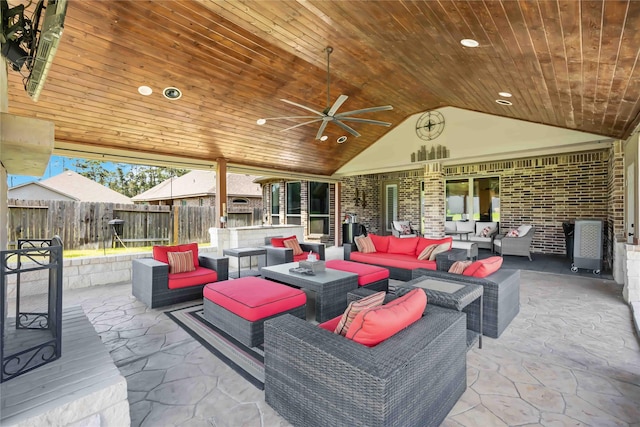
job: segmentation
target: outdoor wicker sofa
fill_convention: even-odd
[[[475,284],[484,286],[483,305],[483,335],[493,338],[498,338],[517,315],[520,307],[520,270],[501,269],[483,278],[459,275],[440,270],[440,264],[438,270],[417,269],[412,272],[414,279],[424,276],[428,276],[437,279],[454,282]],[[477,332],[479,331],[479,308],[475,303],[466,307],[463,311],[467,314],[468,328]]]
[[[457,311],[428,304],[421,319],[374,347],[367,347],[304,321],[291,315],[284,315],[265,322],[265,398],[267,403],[295,426],[404,426],[439,426],[466,389],[466,315]]]

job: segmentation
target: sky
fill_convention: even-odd
[[[65,170],[71,170],[76,171],[75,164],[75,160],[83,160],[81,159],[64,157],[55,155],[51,157],[43,176],[39,177],[31,176],[16,175],[8,174],[8,180],[9,188],[30,182],[44,180],[61,173]],[[108,170],[115,170],[115,164],[111,162],[104,162],[102,166]]]

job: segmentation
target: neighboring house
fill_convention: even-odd
[[[206,206],[214,209],[216,198],[216,173],[211,171],[194,170],[180,177],[173,177],[142,193],[133,197],[133,202],[138,204],[189,206]],[[262,193],[261,186],[254,181],[260,177],[250,175],[227,173],[227,199],[226,206],[229,226],[238,226],[262,223]]]
[[[134,203],[131,199],[105,186],[83,176],[71,170],[67,170],[60,174],[42,181],[36,181],[19,185],[8,189],[8,199],[31,200],[54,200],[88,202],[99,202],[129,204]]]

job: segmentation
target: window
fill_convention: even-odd
[[[500,218],[499,177],[470,178],[446,180],[446,220],[467,220],[471,219],[479,221],[492,221],[499,222]]]
[[[329,184],[327,183],[315,182],[309,182],[309,234],[329,234],[329,219],[330,199]]]
[[[271,185],[271,218],[272,224],[280,224],[280,218],[279,214],[280,208],[279,202],[280,190],[280,186],[277,182]]]
[[[301,182],[287,182],[286,185],[286,223],[288,224],[301,225]]]
[[[205,199],[201,198],[199,200],[199,206],[203,206],[204,204],[204,200]]]
[[[397,218],[398,202],[398,184],[385,184],[384,189],[384,198],[385,204],[384,209],[385,225],[385,229],[388,233],[392,233],[391,225],[393,221],[399,219]]]
[[[232,199],[232,203],[235,204],[247,204],[249,203],[247,199],[246,199],[234,198],[236,199]]]

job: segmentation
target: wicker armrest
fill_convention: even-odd
[[[466,260],[466,253],[467,253],[465,249],[453,248],[449,250],[436,255],[436,265],[437,270],[444,271],[448,271],[453,264],[457,261],[462,261]]]
[[[218,275],[218,281],[228,280],[229,261],[228,257],[219,256],[212,254],[200,254],[198,258],[199,260],[200,266],[216,271]]]
[[[357,247],[355,243],[345,243],[343,244],[344,254],[344,260],[350,260],[350,255],[352,252],[356,252],[358,251]]]
[[[302,243],[301,241],[300,246],[303,250],[307,252],[311,251],[316,253],[319,255],[319,259],[321,260],[325,260],[325,244],[321,243],[312,243],[308,242]]]

